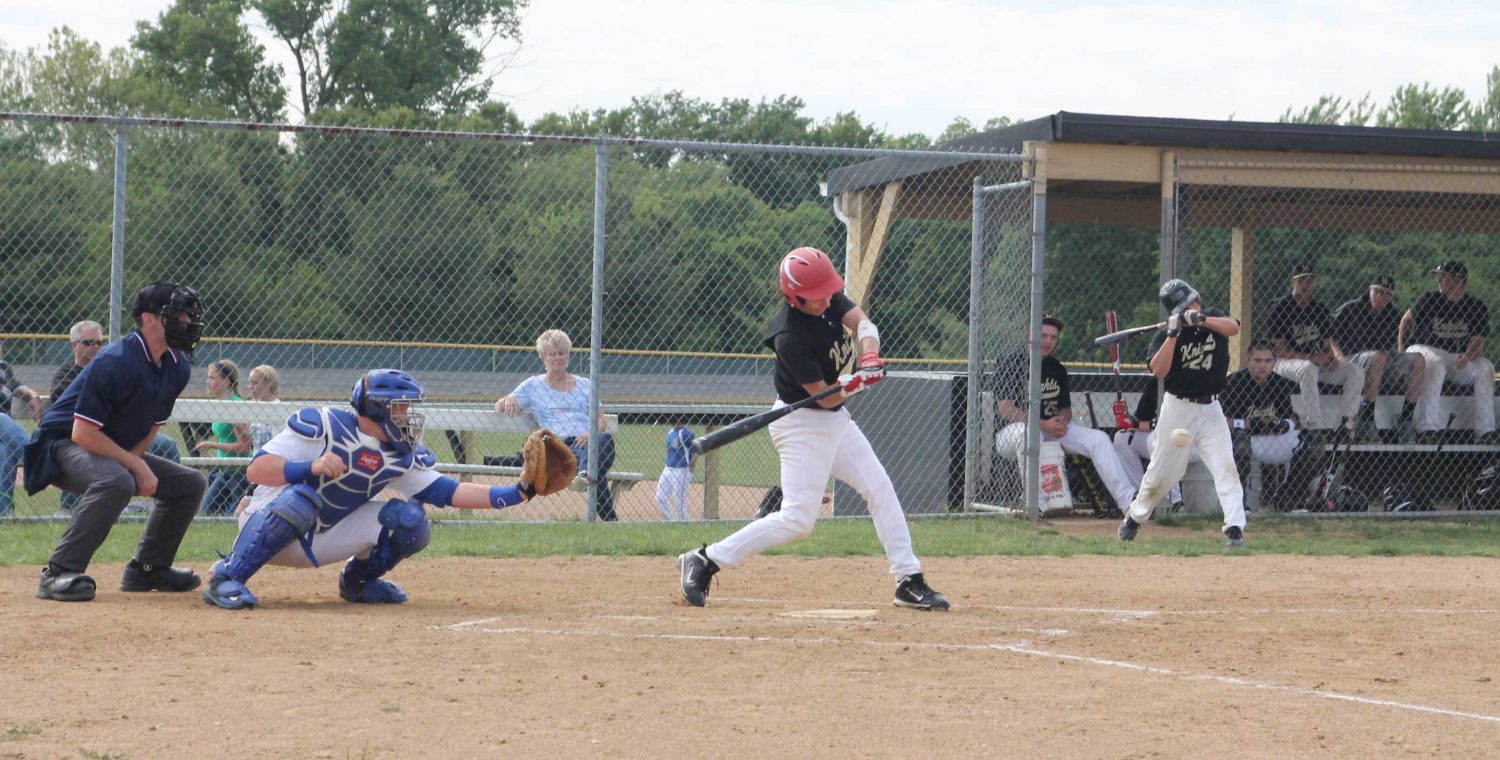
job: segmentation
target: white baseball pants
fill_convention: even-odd
[[[781,510],[749,524],[705,550],[709,559],[722,567],[731,567],[769,548],[803,538],[813,531],[830,475],[852,486],[865,499],[878,537],[885,550],[891,573],[898,577],[921,573],[921,564],[913,553],[911,537],[901,504],[890,479],[868,441],[847,410],[800,409],[770,424],[769,431],[779,456],[783,497]],[[779,399],[773,408],[785,406]]]
[[[379,521],[379,513],[388,500],[380,499],[367,502],[324,532],[314,534],[311,544],[311,550],[320,567],[340,563],[353,557],[366,558],[379,539],[383,528]],[[270,559],[267,564],[287,567],[308,568],[313,566],[299,541],[293,541]],[[270,505],[270,499],[254,502],[239,514],[238,523],[241,529],[253,514]]]
[[[1299,441],[1300,430],[1290,430],[1286,433],[1271,435],[1252,435],[1250,439],[1251,445],[1251,461],[1274,465],[1285,465],[1291,462],[1295,450]]]
[[[1235,465],[1229,428],[1218,400],[1205,404],[1197,404],[1167,393],[1163,398],[1155,429],[1169,431],[1181,428],[1188,430],[1192,438],[1190,446],[1176,447],[1171,444],[1167,435],[1151,436],[1151,456],[1139,491],[1130,505],[1128,515],[1138,523],[1145,523],[1154,507],[1183,476],[1191,455],[1195,454],[1209,470],[1214,480],[1219,502],[1223,510],[1225,527],[1245,527],[1243,492]]]
[[[1437,431],[1443,428],[1440,406],[1441,389],[1445,379],[1454,383],[1473,387],[1473,432],[1480,435],[1496,430],[1494,403],[1494,363],[1480,356],[1461,369],[1456,366],[1456,353],[1421,344],[1408,347],[1406,352],[1421,354],[1427,365],[1417,404],[1415,425],[1419,432]]]
[[[686,521],[688,517],[687,502],[687,492],[692,473],[691,468],[681,467],[665,467],[658,480],[656,495],[656,501],[663,520],[673,520],[672,503],[676,505],[676,520]]]
[[[1118,505],[1127,505],[1134,499],[1144,473],[1138,457],[1123,457],[1116,451],[1108,435],[1102,431],[1075,424],[1069,424],[1062,438],[1055,438],[1045,432],[1041,433],[1043,441],[1057,441],[1067,453],[1088,457]],[[1017,460],[1022,456],[1026,438],[1026,425],[1022,423],[1011,423],[996,433],[996,451],[1002,456]]]
[[[1323,419],[1318,383],[1341,385],[1343,390],[1340,396],[1339,413],[1351,422],[1356,418],[1363,393],[1365,378],[1365,368],[1358,363],[1346,360],[1333,370],[1323,369],[1309,360],[1297,359],[1281,359],[1276,362],[1275,373],[1299,384],[1300,392],[1293,400],[1294,409],[1308,429],[1324,429],[1337,425]]]
[[[1134,462],[1138,470],[1143,471],[1139,463],[1143,460],[1149,461],[1151,454],[1149,440],[1157,435],[1155,429],[1149,432],[1138,430],[1120,430],[1115,433],[1113,441],[1115,449],[1123,462]],[[1179,503],[1183,500],[1179,484],[1173,484],[1169,495],[1172,503]],[[1122,510],[1128,507],[1129,501],[1117,502]],[[1189,462],[1197,458],[1190,455]],[[1136,482],[1138,490],[1140,482],[1139,478]]]

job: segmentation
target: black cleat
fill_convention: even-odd
[[[1243,530],[1237,526],[1230,526],[1224,531],[1226,539],[1226,544],[1227,548],[1239,548],[1244,546]]]
[[[184,592],[196,589],[201,583],[201,578],[188,569],[168,566],[143,566],[132,560],[124,569],[119,590],[126,592],[147,592],[152,591],[175,592]]]
[[[678,561],[681,573],[681,592],[683,597],[689,604],[704,608],[712,576],[719,571],[719,567],[706,556],[706,545],[698,550],[693,550],[679,556]]]
[[[95,599],[96,585],[92,578],[84,574],[66,571],[55,573],[49,567],[42,570],[36,594],[38,599],[61,601],[89,601]]]
[[[1122,522],[1118,530],[1118,539],[1125,541],[1133,541],[1137,534],[1140,524],[1127,515]]]
[[[926,583],[922,573],[918,573],[901,578],[898,583],[893,604],[900,607],[929,611],[947,611],[950,605],[946,597],[930,588]]]

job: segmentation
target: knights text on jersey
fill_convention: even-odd
[[[1221,398],[1222,407],[1226,418],[1248,420],[1259,418],[1269,418],[1275,421],[1295,417],[1291,399],[1292,395],[1299,392],[1299,386],[1294,382],[1272,372],[1263,383],[1257,383],[1250,375],[1248,369],[1243,369],[1228,376]]]
[[[771,321],[764,344],[775,352],[774,384],[779,398],[789,404],[810,397],[803,385],[820,381],[834,385],[842,371],[852,364],[853,346],[842,324],[843,317],[856,306],[845,294],[839,293],[832,296],[830,308],[820,316],[812,316],[783,303]]]
[[[1229,355],[1229,339],[1204,327],[1183,327],[1177,340],[1171,366],[1163,382],[1166,391],[1180,397],[1203,397],[1219,393],[1225,385]],[[1151,345],[1149,355],[1154,355],[1167,339],[1163,330],[1158,332]],[[1205,317],[1228,317],[1226,313],[1219,309],[1210,307],[1202,310]]]
[[[1411,343],[1431,346],[1453,353],[1466,352],[1471,337],[1487,337],[1489,316],[1487,307],[1483,302],[1467,293],[1457,301],[1449,300],[1436,289],[1422,294],[1411,308],[1414,319],[1414,338]]]
[[[287,427],[264,446],[262,451],[292,461],[314,460],[325,452],[335,453],[346,465],[344,474],[334,479],[320,478],[314,486],[320,497],[319,529],[330,527],[389,488],[400,498],[411,499],[442,476],[432,468],[435,461],[430,451],[420,446],[404,454],[359,430],[356,415],[350,410],[324,407],[303,409],[289,418]],[[258,486],[252,498],[251,511],[257,510],[285,487]]]

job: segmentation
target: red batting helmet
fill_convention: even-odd
[[[826,298],[842,290],[844,283],[827,254],[815,248],[801,247],[788,252],[781,261],[779,269],[780,289],[794,307],[798,304],[796,298],[815,301]]]

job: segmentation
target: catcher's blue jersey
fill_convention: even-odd
[[[314,487],[320,498],[319,529],[335,524],[358,508],[377,499],[381,491],[390,490],[403,499],[412,499],[442,476],[432,469],[436,458],[427,448],[420,446],[405,454],[358,430],[357,415],[351,410],[325,407],[302,409],[288,418],[287,427],[262,448],[261,452],[280,456],[290,461],[312,460],[327,452],[335,453],[346,465],[346,471],[337,478],[319,478]],[[252,510],[270,500],[285,487],[259,486],[252,499]]]

